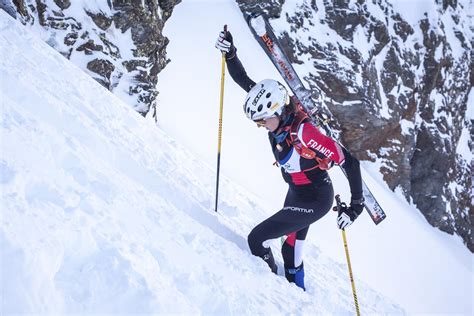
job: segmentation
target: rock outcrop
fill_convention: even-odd
[[[170,62],[166,55],[168,40],[162,33],[165,21],[171,16],[173,9],[181,0],[110,0],[106,1],[36,0],[2,0],[0,7],[37,32],[47,43],[88,73],[100,83],[144,116],[151,110],[154,111],[156,105],[158,73]]]

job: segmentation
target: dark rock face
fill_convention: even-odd
[[[39,25],[49,32],[41,34],[46,42],[90,74],[105,87],[132,106],[143,115],[156,108],[155,100],[158,93],[156,89],[158,73],[166,66],[169,61],[166,56],[166,47],[169,40],[161,34],[165,22],[171,15],[173,8],[182,0],[113,0],[94,2],[84,8],[74,8],[74,1],[66,0],[2,0],[2,7],[13,16],[19,19],[26,25]]]
[[[416,25],[410,25],[386,0],[353,2],[347,1],[309,1],[296,5],[294,12],[290,12],[281,1],[259,1],[258,5],[251,1],[237,0],[244,14],[264,12],[271,19],[283,19],[289,25],[279,35],[283,48],[293,63],[307,65],[308,73],[302,76],[323,108],[332,114],[340,124],[341,140],[360,160],[379,160],[384,178],[391,189],[400,188],[405,196],[419,208],[430,224],[446,232],[461,236],[469,249],[474,252],[473,230],[474,214],[472,203],[472,161],[456,149],[462,144],[473,153],[473,120],[467,116],[468,95],[473,85],[472,34],[466,9],[459,1],[440,1],[432,6],[437,16],[420,15],[421,19]],[[309,39],[304,42],[292,39]],[[324,2],[324,7],[317,6]]]
[[[110,81],[106,81],[111,75],[115,68],[113,64],[110,61],[106,60],[98,59],[94,59],[87,64],[87,69],[95,73],[102,74],[101,78],[96,78],[97,81],[107,88],[110,89]]]
[[[243,1],[236,1],[238,4],[242,12],[244,13],[264,12],[267,16],[272,17],[279,17],[281,13],[281,8],[285,1],[286,0],[270,0],[266,1],[254,0],[247,0]]]

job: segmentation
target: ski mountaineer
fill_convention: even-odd
[[[326,215],[331,208],[334,197],[333,187],[327,171],[334,163],[341,165],[347,174],[351,193],[350,207],[342,208],[338,215],[337,224],[340,229],[348,227],[363,211],[363,192],[359,161],[335,141],[323,134],[311,123],[309,118],[301,111],[296,98],[291,96],[282,84],[272,79],[266,79],[256,83],[249,78],[236,52],[231,33],[227,31],[219,34],[215,47],[224,52],[228,71],[233,80],[248,93],[243,106],[246,116],[258,125],[266,128],[273,153],[284,179],[289,185],[283,208],[256,226],[248,235],[248,243],[252,254],[262,258],[269,266],[272,272],[277,273],[277,268],[271,249],[263,246],[264,241],[281,237],[286,235],[287,237],[281,248],[286,278],[305,291],[302,247],[310,225]]]

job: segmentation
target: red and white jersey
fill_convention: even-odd
[[[342,164],[345,158],[341,146],[331,138],[321,133],[318,128],[308,122],[300,125],[298,132],[298,136],[299,140],[303,143],[303,145],[321,154],[325,157],[331,159],[334,163],[338,164]]]
[[[328,176],[326,171],[319,168],[316,159],[307,159],[302,157],[291,143],[291,138],[289,134],[284,141],[277,144],[276,140],[270,133],[269,137],[271,142],[274,155],[280,166],[283,177],[288,184],[298,185],[302,185],[327,181]],[[317,157],[322,158],[328,158],[336,164],[343,164],[345,157],[342,148],[331,138],[323,134],[311,122],[303,122],[298,129],[298,137],[302,144],[315,152]]]

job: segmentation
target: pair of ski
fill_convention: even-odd
[[[298,76],[288,58],[283,51],[279,42],[271,26],[266,18],[262,15],[252,15],[247,18],[248,25],[258,42],[279,72],[296,97],[304,107],[306,111],[317,125],[323,128],[329,137],[334,138],[334,133],[327,123],[327,121],[319,111],[318,113],[318,108],[313,100],[309,91],[304,87],[302,82]],[[363,180],[364,206],[375,224],[379,224],[387,216]]]

